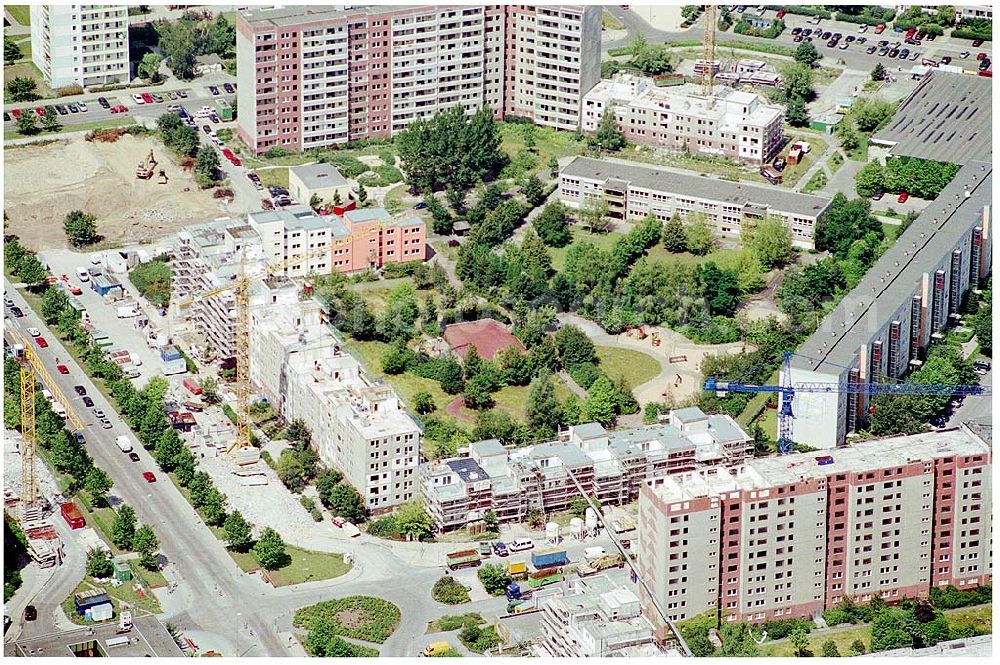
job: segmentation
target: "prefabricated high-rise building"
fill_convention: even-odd
[[[128,7],[123,5],[32,5],[30,9],[32,60],[41,72],[50,87],[58,88],[75,84],[85,87],[128,82],[130,77],[128,30]]]

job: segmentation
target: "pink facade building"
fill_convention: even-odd
[[[683,620],[709,610],[721,609],[725,621],[760,621],[811,616],[815,612],[834,607],[847,598],[864,604],[879,596],[891,604],[905,597],[926,597],[931,589],[954,585],[960,589],[991,584],[991,446],[967,426],[955,429],[860,443],[825,454],[812,453],[757,459],[735,468],[720,467],[657,478],[644,485],[640,493],[639,563],[652,591],[673,621]]]
[[[471,113],[487,104],[500,117],[511,114],[527,117],[542,125],[568,129],[578,128],[581,97],[600,79],[600,39],[601,11],[600,7],[491,5],[481,6],[370,6],[341,9],[306,5],[274,9],[254,8],[237,15],[238,101],[240,112],[238,135],[257,154],[273,148],[303,150],[356,140],[391,136],[412,122],[459,104]]]

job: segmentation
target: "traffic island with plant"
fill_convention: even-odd
[[[449,575],[445,574],[433,586],[431,594],[434,600],[441,603],[449,605],[456,605],[470,602],[470,597],[467,589],[458,581]]]
[[[303,643],[312,656],[327,657],[378,656],[378,651],[373,648],[353,644],[340,638],[347,637],[381,645],[389,638],[398,626],[401,619],[401,612],[397,606],[386,600],[369,596],[352,596],[323,602],[296,610],[292,625],[309,631]]]

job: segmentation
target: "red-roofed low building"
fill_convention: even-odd
[[[444,337],[453,352],[463,359],[472,345],[476,347],[478,354],[486,360],[492,360],[499,351],[510,346],[515,346],[524,353],[525,348],[521,342],[500,323],[496,320],[487,318],[481,320],[448,325],[444,332]]]

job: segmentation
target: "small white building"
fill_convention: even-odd
[[[304,205],[308,205],[313,194],[326,203],[332,202],[336,193],[340,195],[341,202],[347,203],[352,190],[356,188],[356,183],[343,177],[334,164],[324,163],[308,164],[289,168],[289,194]]]

